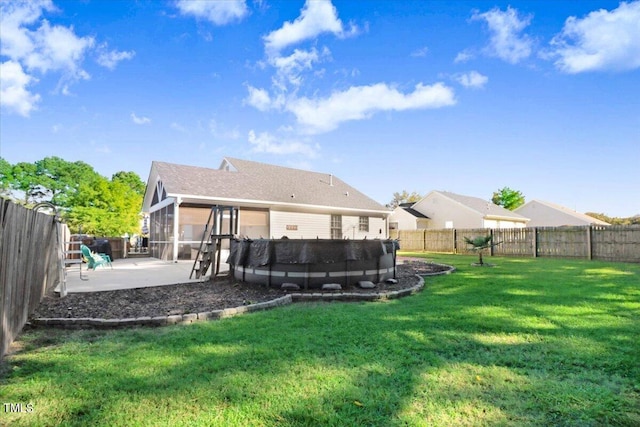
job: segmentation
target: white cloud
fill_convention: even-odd
[[[357,32],[357,28],[352,26],[349,32],[345,32],[342,21],[338,18],[336,9],[330,0],[307,0],[303,8],[299,17],[293,22],[285,22],[281,28],[270,33],[264,37],[265,46],[268,56],[277,56],[280,51],[288,46],[296,44],[302,41],[314,38],[323,33],[331,33],[339,37],[343,37]]]
[[[298,98],[289,102],[286,108],[296,116],[298,122],[310,133],[317,133],[330,131],[334,129],[341,123],[347,121],[367,119],[377,112],[382,111],[398,111],[414,109],[438,108],[455,104],[454,91],[440,82],[430,86],[418,84],[413,92],[405,94],[383,83],[375,84],[376,85],[352,87],[345,91],[333,93],[330,97],[323,99]]]
[[[259,89],[249,85],[248,88],[249,94],[247,98],[245,99],[245,103],[252,106],[257,109],[261,111],[266,111],[270,109],[272,105],[272,102],[268,92],[264,89]]]
[[[94,39],[91,37],[79,37],[74,34],[72,26],[69,28],[61,26],[51,26],[48,21],[43,20],[41,25],[36,32],[32,32],[31,36],[36,48],[27,54],[22,58],[28,69],[32,70],[36,69],[44,73],[55,70],[64,70],[72,75],[82,78],[87,73],[80,69],[80,65],[84,57],[85,52],[94,45]]]
[[[278,142],[276,137],[267,132],[263,132],[258,135],[252,130],[248,133],[248,140],[252,147],[252,152],[267,153],[280,155],[299,154],[312,158],[317,155],[318,147],[314,147],[308,144],[296,141],[288,141]]]
[[[532,50],[533,42],[530,37],[525,34],[521,34],[524,29],[528,26],[531,20],[530,15],[520,18],[517,10],[510,7],[508,7],[506,11],[502,11],[496,8],[484,13],[474,13],[471,19],[485,21],[491,34],[490,43],[487,49],[488,54],[499,58],[513,64],[517,63],[521,60],[530,56]]]
[[[99,47],[100,51],[96,61],[98,64],[111,70],[114,70],[118,63],[124,60],[128,60],[132,59],[135,55],[135,51],[119,51],[115,50],[107,51],[107,47],[106,43]]]
[[[562,71],[568,73],[578,73],[588,71],[622,71],[640,68],[640,1],[627,3],[622,2],[616,10],[608,11],[603,9],[591,12],[584,18],[569,17],[566,21],[561,33],[554,37],[551,43],[553,51],[551,55],[559,58],[554,64]]]
[[[143,125],[151,123],[151,119],[147,117],[139,117],[134,113],[132,112],[130,117],[134,123],[139,125]]]
[[[217,25],[224,25],[234,21],[241,21],[248,13],[248,9],[245,0],[204,1],[186,0],[180,0],[175,4],[183,15],[192,15],[198,18],[205,19]]]
[[[35,79],[24,72],[22,67],[18,62],[12,61],[7,61],[0,64],[0,106],[28,118],[31,111],[35,109],[40,99],[40,95],[31,93],[27,88]]]
[[[27,90],[28,85],[39,81],[36,76],[55,72],[59,74],[59,80],[55,92],[67,95],[70,93],[70,85],[79,80],[88,80],[91,75],[81,67],[86,54],[95,47],[95,39],[89,36],[83,37],[76,34],[72,26],[53,25],[43,18],[43,13],[57,11],[51,0],[15,0],[13,1],[0,1],[0,22],[1,54],[9,59],[5,63],[10,65],[0,77],[4,92],[2,104],[26,116],[33,110],[36,102],[40,100],[40,94],[34,94]],[[112,59],[116,59],[124,54],[113,51],[115,55]]]
[[[13,59],[18,59],[23,57],[28,53],[36,49],[30,33],[24,26],[33,24],[38,21],[44,10],[51,11],[55,10],[55,8],[50,0],[25,0],[21,1],[4,1],[0,2],[0,37],[2,40],[1,49],[1,53]]]
[[[303,80],[301,75],[304,71],[312,69],[314,64],[319,62],[323,58],[331,55],[326,47],[319,54],[318,49],[314,48],[308,51],[296,49],[290,56],[284,57],[276,57],[271,59],[271,64],[277,69],[277,74],[274,80],[274,84],[281,89],[286,91],[287,83],[297,87],[301,85]]]
[[[425,57],[427,54],[429,50],[427,46],[420,48],[413,51],[411,54],[412,57]]]
[[[465,51],[459,52],[454,59],[454,63],[463,63],[473,59],[474,55],[468,51],[466,49]]]
[[[463,74],[458,75],[453,78],[457,81],[463,86],[467,88],[481,88],[485,86],[488,81],[488,77],[481,74],[476,71],[471,71],[471,72]]]

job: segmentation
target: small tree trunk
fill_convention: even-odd
[[[479,265],[484,265],[483,263],[483,259],[482,252],[480,251],[478,251],[479,255]]]

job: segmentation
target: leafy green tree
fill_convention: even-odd
[[[130,187],[128,183],[120,181],[109,181],[103,177],[99,177],[90,182],[82,183],[71,201],[72,206],[64,217],[73,231],[82,228],[83,233],[105,236],[117,236],[126,233],[133,234],[139,232],[139,214],[141,209],[143,196]]]
[[[69,207],[68,202],[78,190],[82,182],[91,181],[100,176],[92,167],[83,161],[69,162],[57,157],[48,157],[36,162],[35,162],[38,181],[39,185],[47,199],[55,205],[60,206]]]
[[[37,169],[35,164],[24,162],[20,162],[12,166],[10,187],[14,192],[18,192],[18,194],[22,195],[22,199],[16,199],[25,205],[34,204],[41,200],[44,193],[38,181],[37,174]]]
[[[11,183],[13,182],[12,171],[12,165],[7,161],[4,158],[0,157],[0,196],[9,196],[11,192]]]
[[[608,223],[612,225],[629,225],[640,224],[640,214],[633,217],[611,217],[601,213],[588,212],[585,214],[593,218],[601,220]]]
[[[401,192],[393,192],[393,199],[386,206],[394,209],[403,203],[413,203],[417,202],[424,197],[415,191],[410,193],[405,190]]]
[[[119,172],[114,174],[111,181],[97,173],[89,164],[80,161],[69,162],[58,157],[48,157],[33,163],[22,162],[12,165],[0,157],[0,192],[20,198],[20,202],[26,205],[47,201],[53,203],[72,231],[103,236],[117,236],[127,233],[139,233],[139,218],[145,186],[136,173],[130,172]]]
[[[115,173],[112,177],[112,182],[121,182],[126,184],[138,194],[140,195],[144,195],[146,189],[146,185],[141,179],[135,172],[129,172],[122,171]]]
[[[505,187],[493,193],[492,202],[497,205],[501,206],[509,210],[513,210],[521,206],[525,203],[525,198],[521,192],[512,189],[508,187]]]

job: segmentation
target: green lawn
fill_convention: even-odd
[[[486,258],[494,267],[472,267],[478,257],[426,254],[427,259],[456,266],[456,273],[426,279],[426,288],[418,295],[386,302],[298,304],[219,321],[171,327],[112,331],[71,331],[37,330],[24,333],[18,343],[24,348],[3,363],[0,377],[0,425],[191,426],[417,426],[504,425],[567,426],[640,425],[640,265],[547,259]],[[23,404],[21,413],[11,412],[5,403]]]

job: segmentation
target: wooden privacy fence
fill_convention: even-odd
[[[451,229],[429,230],[392,230],[389,237],[399,240],[401,251],[417,251],[455,253],[472,253],[472,248],[465,241],[465,237],[472,239],[473,237],[492,235],[494,243],[500,243],[488,250],[490,255],[501,256],[518,256],[574,258],[624,262],[640,262],[640,226],[632,225],[630,226],[601,226],[545,227],[501,229]]]
[[[53,216],[23,207],[0,197],[0,357],[4,356],[10,345],[26,323],[30,314],[36,309],[46,292],[55,287],[62,280],[64,273],[61,262],[62,254],[59,237],[64,226]]]

